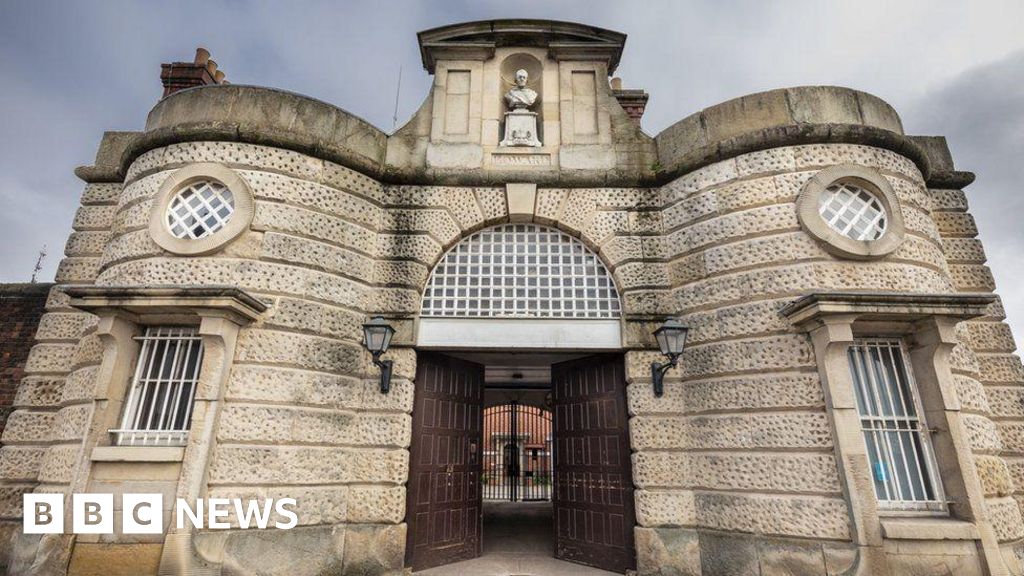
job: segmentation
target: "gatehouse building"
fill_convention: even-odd
[[[418,33],[422,63],[434,84],[410,121],[391,135],[331,104],[278,89],[229,84],[203,49],[193,61],[163,65],[164,94],[139,131],[104,133],[93,165],[76,169],[85,189],[2,435],[0,559],[10,574],[336,574],[457,573],[512,534],[496,511],[532,510],[530,532],[546,557],[618,573],[707,575],[1024,575],[1024,375],[964,193],[974,174],[956,169],[943,137],[906,135],[896,110],[873,95],[842,87],[804,86],[747,95],[695,112],[651,137],[639,125],[649,95],[614,78],[627,36],[584,24],[530,20],[494,20],[450,25]],[[165,507],[161,534],[75,534],[25,534],[21,498],[30,493],[64,493],[69,519],[72,493],[162,494]],[[224,531],[178,524],[175,499],[295,499],[296,528],[241,529],[233,512]]]

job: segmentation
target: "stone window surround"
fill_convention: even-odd
[[[79,465],[71,490],[79,493],[87,489],[93,462],[181,462],[181,471],[175,497],[191,501],[204,496],[204,479],[209,462],[215,429],[240,329],[256,319],[268,309],[266,304],[240,289],[220,286],[190,287],[136,287],[68,286],[63,290],[70,298],[70,306],[98,315],[97,333],[103,346],[102,359],[95,381],[93,414],[84,444],[88,456]],[[194,396],[194,405],[188,438],[185,447],[114,446],[108,430],[117,427],[140,348],[134,338],[143,326],[155,324],[196,324],[204,346],[204,356]],[[186,522],[180,531],[172,517],[160,566],[177,566],[182,546],[191,543],[191,524]]]
[[[840,478],[850,509],[853,539],[860,551],[859,574],[886,574],[884,540],[979,540],[982,561],[993,574],[1005,571],[996,536],[985,511],[984,495],[966,434],[951,371],[950,357],[956,342],[955,327],[961,321],[986,315],[995,298],[992,294],[928,294],[849,292],[810,293],[785,306],[780,312],[799,329],[808,333],[813,345],[833,435]],[[863,440],[846,351],[858,336],[899,336],[905,340],[926,423],[932,430],[931,440],[949,507],[949,517],[880,512],[874,492],[866,446]]]
[[[244,179],[232,169],[222,164],[209,162],[190,164],[178,169],[168,176],[161,185],[153,203],[150,215],[149,232],[154,241],[162,248],[175,254],[184,255],[202,255],[211,253],[225,246],[236,239],[249,228],[254,214],[254,200],[252,191]],[[201,180],[212,180],[226,187],[232,193],[235,205],[233,215],[222,228],[205,237],[197,239],[175,237],[168,228],[166,221],[168,207],[179,191],[187,186]]]
[[[896,250],[905,238],[905,226],[898,197],[889,182],[876,170],[863,166],[851,164],[841,164],[819,171],[810,178],[801,191],[796,202],[798,220],[805,231],[822,244],[825,249],[836,256],[854,259],[874,259],[882,257]],[[878,239],[867,241],[854,240],[834,229],[819,214],[819,200],[826,188],[838,182],[848,182],[864,189],[875,196],[883,206],[888,220],[885,232]]]

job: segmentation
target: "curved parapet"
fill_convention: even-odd
[[[382,166],[388,135],[371,124],[340,108],[309,97],[277,89],[232,84],[207,86],[179,91],[161,100],[148,114],[145,132],[132,142],[122,157],[122,166],[126,166],[144,152],[168,144],[186,141],[229,141],[268,145],[305,153],[357,169],[370,175],[376,175]]]
[[[913,160],[925,175],[929,173],[929,162],[925,150],[911,138],[905,135],[899,116],[889,104],[872,95],[848,88],[828,86],[807,86],[767,91],[740,97],[712,106],[679,121],[656,136],[660,164],[659,179],[669,179],[712,163],[742,154],[782,146],[827,142],[864,144],[892,150]]]

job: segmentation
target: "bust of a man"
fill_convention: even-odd
[[[537,92],[527,87],[528,74],[525,69],[516,70],[515,79],[516,86],[508,91],[505,96],[506,101],[510,110],[529,109],[535,102],[538,96]]]

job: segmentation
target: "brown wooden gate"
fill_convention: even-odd
[[[406,519],[409,531],[405,562],[415,571],[473,558],[480,555],[482,522],[480,490],[482,414],[484,374],[482,365],[434,354],[419,353],[417,361]]]
[[[626,406],[624,360],[622,355],[600,355],[552,365],[555,451],[554,458],[555,489],[554,500],[556,535],[555,555],[559,558],[621,573],[635,568],[634,524],[635,517]]]

